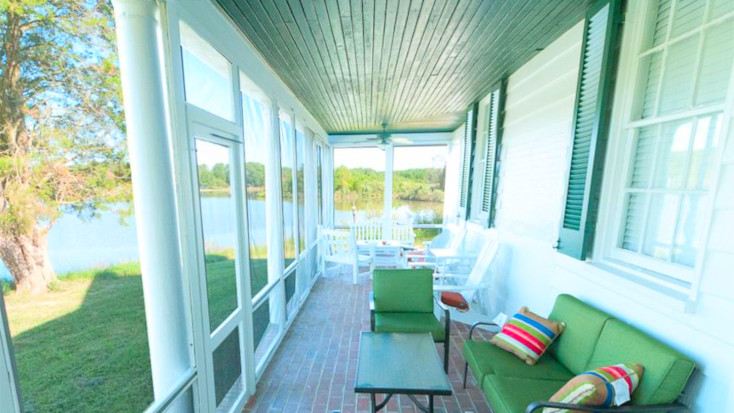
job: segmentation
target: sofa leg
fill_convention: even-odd
[[[464,376],[463,379],[463,388],[466,388],[467,377],[468,369],[468,362],[465,362]]]

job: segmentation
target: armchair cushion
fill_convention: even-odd
[[[375,315],[375,332],[401,332],[405,333],[416,332],[428,332],[432,334],[434,341],[443,341],[445,337],[445,326],[439,322],[433,313],[385,312],[377,312]]]
[[[540,359],[536,365],[531,366],[521,361],[514,355],[493,345],[485,340],[466,340],[464,344],[464,356],[477,382],[481,384],[486,375],[491,374],[512,377],[546,380],[559,380],[565,382],[575,376],[552,356],[547,356]]]
[[[433,297],[433,288],[432,269],[406,269],[404,270],[375,270],[373,276],[373,292],[376,313],[391,312],[433,313],[434,306]]]

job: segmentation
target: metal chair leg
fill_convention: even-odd
[[[467,377],[468,369],[468,362],[465,362],[464,376],[463,379],[463,388],[466,388]]]
[[[446,373],[447,375],[448,373],[449,359],[449,353],[450,341],[448,340],[444,342],[444,369]]]

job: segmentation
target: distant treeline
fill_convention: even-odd
[[[443,202],[445,178],[445,168],[418,168],[393,172],[393,195],[395,199],[414,201],[437,202]],[[334,188],[335,198],[341,200],[350,200],[380,198],[384,190],[384,172],[366,168],[350,168],[341,165],[334,170]],[[213,192],[227,190],[229,186],[229,165],[218,163],[210,168],[206,165],[199,165],[199,183],[202,190]],[[265,177],[265,166],[261,163],[248,162],[246,166],[246,188],[249,194],[257,196],[264,195]],[[284,187],[289,188],[292,183],[292,173],[290,168],[284,168],[282,179]]]
[[[445,178],[445,168],[419,168],[393,172],[393,195],[394,199],[408,200],[412,201],[443,202]],[[335,168],[334,177],[334,193],[336,199],[345,199],[350,200],[380,197],[384,189],[384,172],[366,168],[349,168],[345,166]]]

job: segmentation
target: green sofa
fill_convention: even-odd
[[[464,342],[463,351],[466,362],[464,377],[464,387],[466,383],[467,368],[471,370],[495,413],[517,413],[537,411],[544,407],[568,407],[559,404],[547,402],[566,382],[576,375],[591,369],[626,362],[637,362],[645,368],[642,379],[629,404],[614,408],[580,408],[576,406],[573,410],[605,412],[637,411],[660,412],[683,410],[685,406],[677,401],[695,367],[694,363],[677,351],[633,327],[569,295],[560,295],[557,299],[549,319],[567,324],[565,330],[535,366],[528,365],[514,355],[491,344],[486,340],[472,340],[472,334],[477,325],[495,325],[491,323],[477,323],[472,327],[468,340]]]

